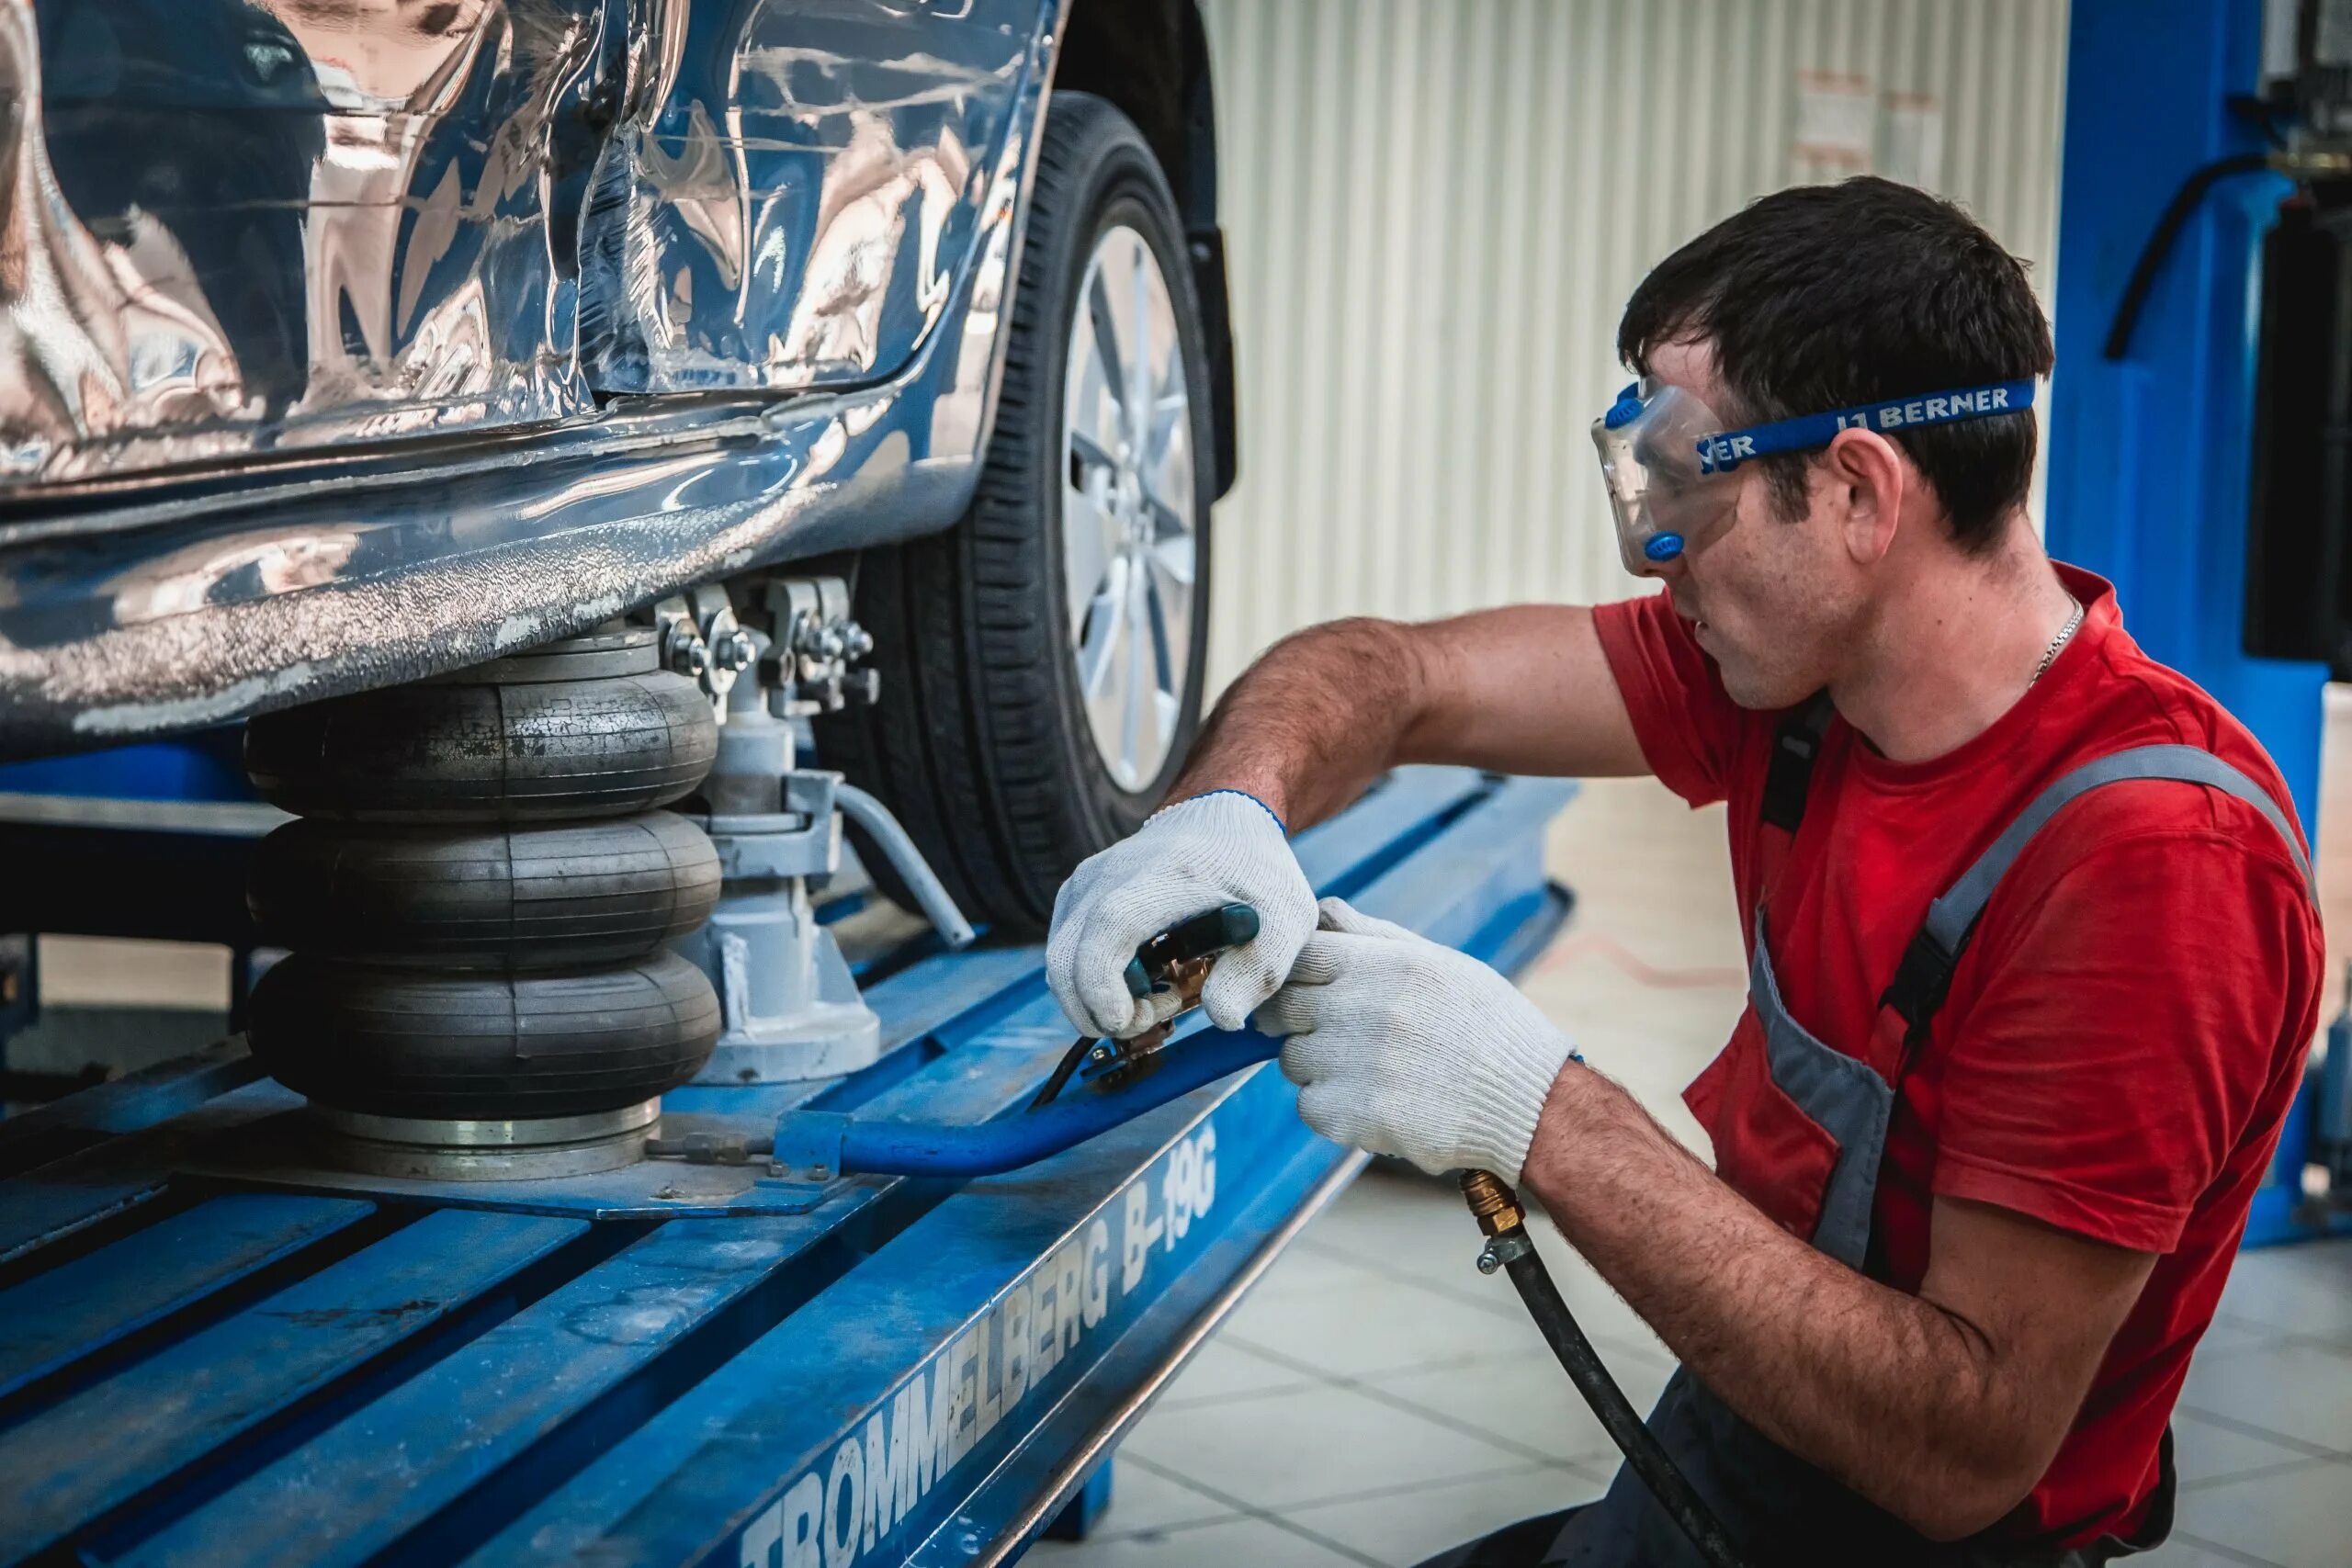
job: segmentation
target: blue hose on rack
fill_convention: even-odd
[[[1024,1112],[974,1125],[843,1118],[839,1132],[838,1172],[967,1179],[1003,1173],[1061,1152],[1218,1079],[1277,1056],[1282,1042],[1252,1032],[1229,1033],[1209,1031],[1161,1050],[1153,1069],[1122,1088],[1081,1092]]]

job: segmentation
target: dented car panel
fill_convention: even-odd
[[[4,220],[26,263],[0,278],[0,482],[16,486],[94,478],[323,445],[587,416],[595,405],[575,355],[578,267],[561,245],[562,155],[594,90],[604,20],[600,0],[0,0],[0,90],[17,106],[0,148],[12,173]]]
[[[36,97],[31,85],[13,125],[0,265],[0,757],[134,739],[377,684],[416,679],[585,628],[650,598],[763,563],[908,537],[949,525],[967,504],[988,436],[1019,217],[1061,17],[1060,5],[1001,0],[0,0],[0,58],[27,85],[72,80],[80,98]],[[800,106],[728,133],[697,84],[731,38],[730,78],[749,103]],[[140,164],[137,146],[165,135],[123,107],[167,82],[185,142],[208,150]],[[789,21],[823,57],[744,72],[742,43]],[[103,12],[112,39],[170,35],[134,62],[68,26]],[[197,237],[207,211],[238,215],[233,236]],[[732,159],[732,185],[678,171]],[[103,201],[87,171],[118,164]]]
[[[671,392],[720,388],[784,389],[854,384],[893,372],[943,320],[953,277],[969,250],[1037,13],[1032,0],[739,0],[733,5],[649,0],[632,96],[645,106],[622,120],[602,159],[583,228],[582,352],[592,385],[605,392]]]
[[[0,132],[9,179],[0,220],[23,265],[0,271],[0,485],[38,485],[334,444],[594,417],[599,394],[847,387],[895,374],[939,326],[967,256],[1038,27],[1035,0],[0,0],[0,95],[17,108]]]

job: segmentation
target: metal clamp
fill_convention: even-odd
[[[846,581],[837,577],[780,579],[767,585],[767,606],[774,630],[771,708],[778,717],[795,717],[841,710],[852,699],[870,704],[878,696],[878,672],[870,670],[853,671],[849,667],[873,651],[874,638],[851,617],[851,597]]]
[[[739,674],[756,661],[757,642],[740,626],[722,585],[706,584],[689,590],[684,595],[659,602],[654,610],[664,667],[693,678],[713,704],[718,722],[724,726],[728,714],[728,698]]]
[[[1488,1238],[1476,1258],[1476,1266],[1481,1273],[1490,1275],[1503,1269],[1510,1263],[1530,1255],[1533,1250],[1532,1242],[1522,1231]]]

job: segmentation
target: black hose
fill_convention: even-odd
[[[1725,1530],[1631,1404],[1574,1318],[1521,1226],[1513,1226],[1494,1235],[1493,1246],[1536,1325],[1576,1388],[1623,1454],[1627,1463],[1712,1568],[1745,1568]]]
[[[2187,220],[2213,184],[2222,177],[2262,170],[2271,165],[2268,154],[2256,152],[2225,156],[2193,170],[2177,189],[2142,250],[2120,299],[2102,351],[2104,359],[2114,362],[2124,358],[2133,332],[2158,268]]]

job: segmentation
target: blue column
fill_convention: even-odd
[[[2046,531],[2052,554],[2100,572],[2116,583],[2127,626],[2151,654],[2197,680],[2256,733],[2283,773],[2308,833],[2316,821],[2324,666],[2248,659],[2240,648],[2260,244],[2286,184],[2261,173],[2223,180],[2184,230],[2156,279],[2124,362],[2102,359],[2101,346],[2137,254],[2176,187],[2190,170],[2222,155],[2260,150],[2259,136],[2225,108],[2226,96],[2256,87],[2262,0],[2073,0],[2057,261],[2056,368],[2051,400]]]

